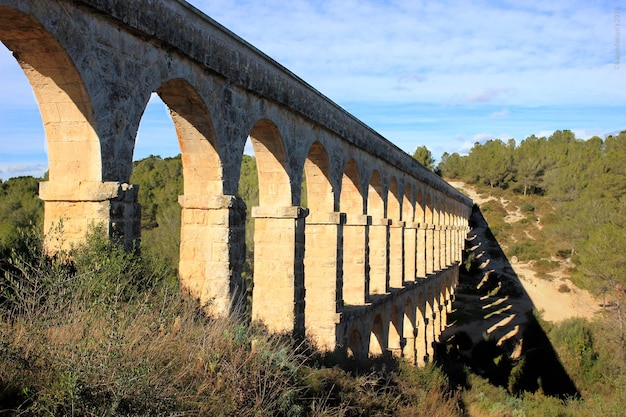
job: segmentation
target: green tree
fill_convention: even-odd
[[[448,154],[446,151],[442,155],[441,160],[437,167],[437,168],[443,177],[451,179],[457,179],[461,178],[465,175],[466,167],[466,157],[461,156],[457,153]]]
[[[598,140],[585,141],[581,140],[569,140],[565,142],[562,136],[557,136],[557,140],[552,137],[548,139],[546,156],[551,159],[551,166],[547,169],[544,179],[544,186],[550,199],[554,201],[572,201],[579,198],[588,186],[591,179],[595,174],[591,169],[602,159],[602,142]]]
[[[516,181],[521,184],[524,196],[530,193],[534,193],[540,190],[546,166],[546,162],[543,150],[545,142],[545,138],[540,139],[533,135],[520,142],[522,143],[513,151],[514,170]]]
[[[418,146],[413,154],[413,158],[423,165],[423,166],[432,171],[435,167],[434,165],[435,161],[429,149],[425,146]]]
[[[243,155],[239,181],[238,194],[244,201],[249,209],[259,204],[259,185],[256,158],[253,156],[247,155]]]
[[[621,339],[624,340],[623,306],[626,284],[626,262],[623,257],[626,252],[626,241],[624,229],[625,224],[613,224],[607,222],[592,231],[587,239],[581,243],[576,259],[579,269],[587,276],[589,284],[596,294],[609,295],[616,304]]]
[[[13,240],[17,238],[17,234],[20,229],[34,227],[40,230],[43,224],[43,203],[38,197],[38,185],[41,180],[30,176],[16,177],[0,183],[0,245],[9,245]]]
[[[515,146],[514,140],[506,144],[500,139],[494,140],[489,140],[483,144],[476,143],[468,156],[468,166],[472,167],[475,177],[484,183],[493,187],[507,188],[513,176],[513,166],[512,153]]]
[[[254,268],[253,264],[254,258],[254,218],[249,215],[252,207],[259,205],[259,184],[256,157],[244,154],[243,156],[239,180],[238,195],[243,200],[247,207],[248,214],[246,217],[245,236],[246,234],[246,263],[244,266],[244,276],[250,279]]]
[[[178,265],[179,257],[181,212],[177,197],[183,194],[183,185],[182,162],[180,155],[172,158],[163,158],[153,155],[134,163],[134,169],[131,178],[131,182],[139,185],[139,191],[138,200],[142,207],[142,247],[149,252],[157,253],[171,265]]]

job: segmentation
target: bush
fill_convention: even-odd
[[[480,205],[481,212],[486,216],[497,214],[502,216],[506,216],[507,212],[500,202],[496,200],[490,200]]]
[[[559,262],[546,259],[538,259],[533,265],[534,269],[537,271],[541,271],[546,272],[553,271],[557,270],[560,266]]]
[[[512,244],[509,250],[509,257],[515,256],[521,261],[525,262],[533,260],[538,260],[544,258],[548,256],[548,254],[545,250],[540,244],[535,241],[529,240],[525,240],[525,241]]]
[[[524,213],[531,213],[535,211],[535,207],[532,203],[528,202],[524,202],[520,207],[520,210]]]
[[[559,286],[558,291],[561,293],[567,293],[571,291],[571,290],[567,284],[563,283]]]
[[[572,375],[579,383],[583,380],[590,379],[596,379],[600,377],[596,372],[596,366],[598,355],[594,346],[594,340],[590,326],[586,320],[577,318],[567,320],[552,328],[550,332],[549,336],[558,352],[561,360],[567,368],[576,370],[576,375]]]
[[[95,231],[87,243],[70,254],[48,257],[43,250],[41,237],[35,233],[23,233],[19,245],[11,249],[0,247],[2,255],[0,281],[3,297],[0,306],[0,408],[3,414],[26,416],[53,415],[155,415],[290,416],[423,415],[431,417],[460,415],[458,395],[448,390],[446,379],[439,369],[432,367],[425,370],[402,366],[389,356],[350,372],[337,367],[320,369],[302,343],[289,337],[269,334],[261,327],[249,324],[242,315],[223,318],[208,317],[198,303],[182,294],[172,269],[147,254],[128,253]],[[376,370],[369,368],[377,363],[381,364]]]
[[[288,341],[268,335],[261,329],[251,327],[236,319],[212,319],[204,314],[195,300],[185,300],[175,281],[159,261],[127,252],[94,232],[88,243],[68,256],[45,257],[40,240],[25,234],[24,251],[13,250],[5,265],[2,284],[5,295],[1,306],[0,339],[0,408],[24,415],[161,415],[177,413],[201,415],[300,415],[309,400],[300,400],[299,393],[303,391],[298,373],[306,357],[293,348]]]

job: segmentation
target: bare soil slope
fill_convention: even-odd
[[[510,339],[521,337],[521,330],[527,319],[527,314],[535,309],[541,312],[544,320],[557,322],[573,317],[592,318],[594,314],[600,310],[600,303],[587,291],[577,288],[568,278],[567,270],[565,266],[550,275],[554,278],[548,279],[540,278],[529,263],[518,262],[515,258],[510,261],[488,232],[488,225],[479,211],[473,215],[472,222],[473,227],[468,236],[468,244],[473,250],[480,265],[480,272],[477,279],[461,282],[454,307],[457,311],[457,323],[451,323],[446,333],[451,334],[464,330],[476,341],[485,336],[494,337],[501,344]],[[460,182],[450,182],[451,185],[467,194],[478,206],[487,201],[496,199],[492,196],[478,195],[472,187]],[[504,220],[511,223],[520,220],[519,209],[502,200],[500,201],[507,211]]]
[[[543,318],[548,321],[557,322],[573,317],[582,317],[591,319],[596,312],[601,311],[600,302],[593,297],[588,291],[577,288],[570,280],[565,268],[552,274],[557,278],[550,280],[539,278],[529,263],[516,262],[514,258],[510,264],[521,285],[527,293],[536,309],[543,312]],[[464,192],[478,205],[495,198],[490,196],[481,196],[471,187],[461,182],[450,182],[454,187]],[[512,223],[520,219],[519,209],[515,207],[510,207],[503,201],[508,214],[504,221]],[[506,259],[491,259],[489,268],[503,273],[506,266]],[[565,285],[569,290],[563,291]]]

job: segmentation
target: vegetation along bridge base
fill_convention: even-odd
[[[129,184],[135,141],[140,120],[152,93],[156,92],[168,107],[177,133],[183,160],[184,194],[179,197],[182,213],[179,274],[182,286],[216,315],[226,315],[244,299],[245,221],[247,209],[255,219],[254,242],[255,248],[252,314],[272,331],[307,335],[323,350],[344,349],[359,357],[388,351],[420,364],[433,354],[432,345],[445,323],[454,291],[472,203],[432,172],[274,61],[182,0],[0,0],[0,40],[12,51],[32,85],[44,121],[49,159],[49,181],[40,184],[40,197],[45,201],[45,228],[50,231],[62,220],[62,241],[49,234],[47,244],[52,250],[82,241],[93,224],[103,224],[111,237],[122,241],[129,249],[138,244],[140,233],[140,207],[137,201],[137,187]],[[237,194],[242,157],[247,138],[252,142],[259,172],[259,207],[246,208]],[[306,178],[307,208],[301,206],[301,182]]]

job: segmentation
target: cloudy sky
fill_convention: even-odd
[[[556,129],[571,129],[580,139],[626,130],[626,59],[620,60],[626,45],[621,27],[622,13],[618,0],[523,1],[315,0],[192,0],[193,5],[274,59],[407,152],[412,153],[417,146],[426,145],[437,159],[444,152],[467,152],[474,142],[496,138],[515,138],[518,142],[532,134],[548,136]],[[44,136],[37,105],[26,79],[10,53],[0,46],[0,178],[26,174],[41,175],[47,168]],[[179,153],[172,125],[159,99],[152,101],[144,115],[135,152],[136,160],[151,154],[170,156]]]

